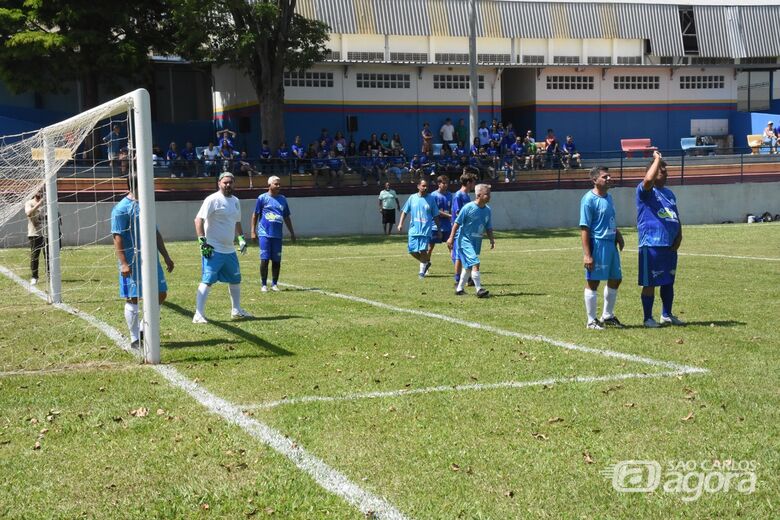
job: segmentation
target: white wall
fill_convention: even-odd
[[[765,212],[780,213],[780,183],[746,183],[725,185],[683,186],[672,187],[677,196],[682,221],[686,224],[713,224],[725,221],[743,222],[747,213]],[[299,236],[313,236],[379,234],[382,230],[376,197],[372,196],[319,197],[289,198],[294,227]],[[570,190],[495,192],[491,201],[495,230],[574,227],[578,224],[580,200],[586,189]],[[111,204],[105,203],[94,205],[72,203],[60,205],[63,221],[63,240],[66,245],[109,242]],[[200,201],[158,202],[157,213],[159,229],[167,241],[195,240],[193,218],[200,206]],[[612,189],[618,217],[618,225],[622,227],[634,227],[636,217],[633,187]],[[0,228],[0,247],[27,246],[26,223],[23,213]],[[245,233],[249,234],[249,223],[254,204],[253,200],[241,200]]]

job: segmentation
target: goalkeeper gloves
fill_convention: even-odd
[[[214,250],[213,246],[207,243],[206,237],[199,237],[198,240],[200,248],[201,255],[205,258],[210,258]]]
[[[247,247],[247,243],[243,235],[239,235],[237,238],[238,246],[239,246],[239,250],[241,254],[245,254],[246,252]]]

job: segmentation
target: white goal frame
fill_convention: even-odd
[[[143,355],[145,363],[156,364],[160,362],[159,306],[157,266],[158,256],[156,237],[157,232],[155,202],[150,101],[149,93],[144,89],[138,89],[63,121],[42,129],[47,211],[47,215],[59,215],[57,189],[57,170],[55,155],[56,149],[52,144],[53,138],[81,120],[93,116],[98,116],[102,119],[132,111],[134,138],[130,157],[134,157],[138,182],[138,198],[140,213],[141,268],[143,303]],[[50,266],[50,298],[52,303],[62,303],[62,283],[60,259],[60,238],[57,218],[48,218],[48,247]]]

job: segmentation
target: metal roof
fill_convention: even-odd
[[[618,3],[522,2],[507,0],[477,0],[477,36],[482,37],[504,38],[583,39],[644,39],[650,42],[651,54],[661,56],[684,56],[684,51],[678,4]],[[469,33],[469,0],[298,0],[296,9],[299,14],[328,23],[331,33],[467,37]],[[780,25],[780,6],[712,5],[693,5],[700,57],[732,58],[780,56],[780,39],[772,36]]]

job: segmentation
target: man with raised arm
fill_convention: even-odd
[[[200,324],[208,323],[205,314],[205,305],[212,285],[219,281],[229,284],[229,292],[232,306],[231,317],[235,319],[253,317],[240,306],[240,289],[241,277],[240,268],[234,245],[235,240],[242,255],[246,252],[247,244],[243,236],[240,205],[238,198],[233,195],[234,175],[230,172],[221,172],[218,182],[219,190],[206,198],[196,216],[194,222],[202,257],[202,279],[197,289],[196,302],[196,310],[193,317],[193,323]]]
[[[281,188],[281,182],[279,176],[273,176],[268,179],[268,192],[259,196],[252,216],[251,225],[252,229],[251,234],[252,239],[258,239],[260,252],[261,292],[267,292],[268,264],[270,260],[272,271],[271,291],[280,291],[277,284],[279,279],[282,257],[282,242],[283,234],[282,221],[286,225],[289,232],[291,241],[295,242],[296,238],[290,216],[290,212],[286,197],[280,194]]]
[[[673,192],[665,187],[667,179],[667,166],[660,153],[655,150],[652,163],[648,167],[644,178],[636,188],[637,221],[639,257],[638,283],[642,287],[641,296],[645,327],[656,328],[664,324],[683,325],[682,321],[672,314],[672,306],[674,298],[674,286],[677,264],[677,251],[681,244],[682,234],[676,199]],[[655,287],[660,287],[662,310],[660,324],[653,319],[652,312],[655,295]]]
[[[604,167],[594,167],[590,172],[590,177],[595,187],[582,197],[580,207],[580,224],[586,284],[584,295],[588,329],[602,330],[607,326],[623,328],[622,323],[616,318],[614,311],[618,288],[622,280],[622,271],[618,248],[622,251],[624,247],[624,240],[616,225],[616,216],[612,197],[608,193],[612,183],[608,168]],[[598,298],[597,289],[601,280],[606,280],[607,284],[604,290],[604,303],[601,321],[596,318]]]
[[[131,349],[141,349],[141,336],[140,332],[138,302],[142,297],[140,234],[140,210],[137,193],[137,177],[133,174],[127,178],[128,190],[127,195],[113,207],[111,215],[111,228],[115,253],[118,259],[119,277],[119,289],[120,297],[125,299],[124,313],[131,340]],[[173,272],[174,264],[167,250],[163,239],[158,229],[156,233],[156,247],[166,263],[167,273]],[[157,263],[158,287],[158,300],[161,305],[167,297],[167,283],[158,258]]]

